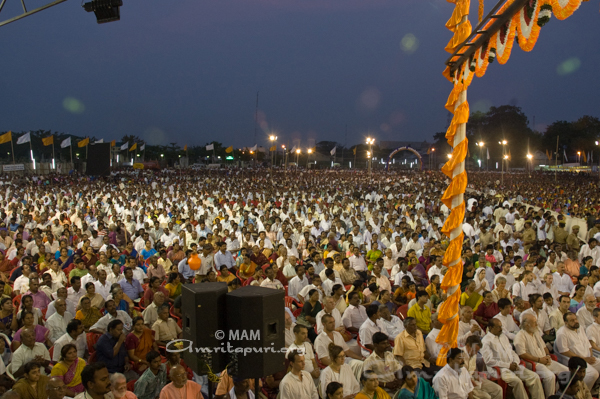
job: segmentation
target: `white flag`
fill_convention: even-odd
[[[16,144],[23,144],[31,141],[31,139],[30,132],[29,132],[19,137]]]
[[[211,145],[208,145],[205,147],[207,151],[214,150],[214,144],[209,144]]]
[[[297,148],[295,145],[291,150],[291,153],[295,153]]]
[[[63,148],[70,147],[71,145],[71,139],[70,137],[66,139],[61,142],[61,148]]]
[[[251,151],[256,151],[258,147],[257,148],[257,144],[251,148]]]
[[[104,139],[101,139],[96,141],[95,140],[94,144],[104,143]]]
[[[140,151],[144,151],[145,149],[145,144],[144,144],[140,147]]]
[[[336,145],[330,152],[331,156],[335,156],[337,147]]]
[[[127,142],[121,146],[120,149],[121,150],[127,150],[129,147],[129,143]]]
[[[489,147],[487,150],[487,160],[491,159],[490,158],[489,151]]]
[[[568,163],[568,161],[569,163],[568,158],[566,154],[566,149],[563,149],[563,153],[565,161],[566,162]]]

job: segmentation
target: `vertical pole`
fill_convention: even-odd
[[[557,135],[557,144],[556,148],[555,163],[555,181],[557,181],[557,173],[558,157],[559,139],[559,135]]]
[[[72,169],[73,167],[73,163],[72,148],[72,144],[71,142],[69,146],[70,150],[71,166]]]
[[[34,164],[33,152],[32,150],[31,135],[30,138],[30,142],[29,140],[30,146],[30,152],[31,156],[32,164]]]
[[[11,150],[12,154],[13,164],[15,164],[14,145],[13,147],[12,133],[11,135]]]
[[[55,166],[55,152],[54,139],[52,142],[52,156],[53,166]]]

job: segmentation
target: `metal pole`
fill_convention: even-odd
[[[14,145],[13,147],[12,133],[11,135],[11,150],[12,154],[13,164],[15,164]]]

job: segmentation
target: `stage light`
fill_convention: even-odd
[[[97,19],[98,24],[121,20],[120,19],[120,8],[123,4],[122,0],[93,0],[89,2],[82,5],[87,12],[94,12]]]

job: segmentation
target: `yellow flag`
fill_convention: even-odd
[[[233,147],[231,146],[227,148],[226,148],[225,152],[228,153],[232,153],[233,151]]]
[[[276,146],[272,146],[271,148],[270,146],[270,150],[271,152],[276,151]]]
[[[10,130],[9,132],[0,136],[0,144],[7,143],[12,141],[12,133]]]
[[[43,145],[46,146],[52,145],[54,143],[53,138],[53,136],[48,136],[50,137],[42,138]]]
[[[112,147],[116,145],[116,140],[112,140],[114,141],[111,141],[110,146]]]
[[[583,157],[584,163],[587,163],[587,159],[586,154],[585,152],[581,153],[583,154]]]
[[[187,151],[187,145],[188,144],[184,145],[184,151]]]
[[[356,146],[353,150],[353,154],[356,155],[356,150],[357,152]]]
[[[548,159],[548,160],[552,160],[552,159],[547,149],[546,150],[546,155]]]
[[[81,147],[86,147],[89,143],[89,138],[87,138],[78,142],[78,147],[83,148]]]
[[[136,150],[137,148],[137,143],[134,143],[129,150],[130,152]]]

